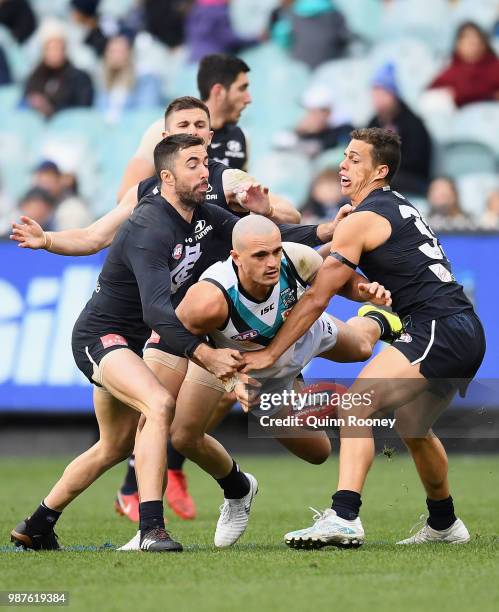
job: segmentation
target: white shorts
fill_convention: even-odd
[[[323,313],[303,336],[280,357],[272,367],[250,376],[257,379],[262,385],[262,392],[280,392],[285,390],[289,391],[293,388],[294,380],[312,359],[331,349],[336,345],[338,330],[332,318],[327,313]]]

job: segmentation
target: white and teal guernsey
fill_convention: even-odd
[[[304,292],[309,281],[321,265],[322,259],[314,250],[307,246],[284,242],[279,279],[268,298],[264,300],[258,300],[249,295],[239,283],[237,268],[230,257],[209,267],[200,277],[200,281],[207,281],[218,287],[225,297],[228,307],[228,316],[222,327],[212,332],[210,337],[217,348],[233,348],[243,352],[261,349],[270,343],[284,322],[289,312]],[[293,379],[313,357],[333,347],[336,341],[337,329],[330,316],[324,313],[298,342],[289,348],[272,367],[260,377],[264,378],[289,376],[293,373]]]

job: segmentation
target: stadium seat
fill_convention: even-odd
[[[493,191],[499,189],[499,176],[496,174],[476,173],[478,174],[470,174],[458,178],[457,183],[461,205],[464,211],[469,213],[479,218],[485,210],[487,198]]]
[[[336,109],[343,114],[350,117],[354,125],[365,125],[372,114],[372,110],[369,83],[371,72],[368,62],[363,59],[341,59],[327,62],[318,67],[312,75],[312,85],[321,84],[330,88]]]
[[[489,146],[499,155],[499,104],[496,102],[486,102],[468,105],[459,110],[455,116],[453,132],[453,138],[462,140],[467,139],[479,141]]]
[[[316,158],[313,162],[314,173],[318,173],[326,168],[331,167],[338,170],[339,163],[343,160],[345,147],[341,146],[331,149],[325,151]]]
[[[252,168],[252,172],[258,179],[263,184],[267,186],[274,192],[287,198],[297,207],[301,207],[305,198],[311,178],[311,165],[307,157],[298,153],[288,152],[274,152],[253,161]]]
[[[381,32],[382,4],[377,0],[356,0],[353,2],[350,0],[336,0],[335,4],[345,17],[351,31],[358,35],[363,39],[367,41],[373,42],[379,39]]]
[[[29,59],[26,54],[26,46],[18,43],[7,28],[0,24],[0,44],[6,55],[8,64],[11,71],[12,78],[15,82],[22,83],[29,73],[31,66]]]
[[[0,107],[2,111],[0,115],[0,126],[8,121],[10,113],[14,112],[21,99],[22,93],[22,88],[16,84],[9,85],[0,86]]]
[[[379,67],[388,62],[394,63],[396,70],[396,78],[403,97],[409,104],[416,108],[419,97],[426,87],[440,70],[441,62],[436,57],[430,46],[423,41],[416,38],[400,37],[392,41],[379,43],[371,51],[371,67],[373,74]]]
[[[257,36],[266,30],[272,10],[279,4],[279,0],[232,0],[230,4],[230,10],[231,20],[237,32],[244,36]]]
[[[447,55],[450,51],[453,31],[452,30],[449,7],[450,3],[448,0],[432,0],[431,6],[423,6],[421,0],[395,0],[389,3],[384,3],[384,7],[381,22],[381,40],[389,40],[399,38],[404,38],[408,36],[417,38],[427,43],[437,52],[442,55]]]
[[[52,16],[67,17],[69,9],[70,0],[31,0],[30,3],[37,15],[41,18],[48,16]]]
[[[477,23],[482,26],[485,30],[489,31],[493,28],[498,16],[498,7],[497,0],[461,0],[456,3],[452,3],[450,13],[452,26],[455,31],[462,22],[470,20]]]
[[[497,171],[497,166],[494,151],[481,142],[471,141],[458,141],[449,143],[443,146],[441,156],[439,173],[450,176],[456,179],[466,174],[479,173],[493,173]]]

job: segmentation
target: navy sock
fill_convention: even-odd
[[[357,518],[359,514],[360,507],[362,503],[360,494],[356,492],[348,490],[339,490],[332,497],[332,508],[338,516],[346,520],[353,520]]]
[[[426,501],[429,513],[429,517],[427,521],[430,527],[436,530],[444,530],[448,528],[456,521],[456,517],[454,511],[453,499],[450,495],[448,498],[441,500],[432,500],[428,498]]]
[[[238,465],[233,460],[233,466],[229,474],[223,478],[217,480],[217,481],[224,492],[224,497],[227,499],[240,499],[249,493],[250,489],[250,484],[248,479],[243,472],[241,472]]]
[[[30,517],[26,520],[26,524],[34,531],[38,533],[48,533],[54,526],[62,513],[47,507],[43,500],[40,505]]]
[[[150,530],[156,528],[164,528],[165,526],[163,512],[163,503],[161,499],[157,501],[152,501],[142,502],[139,504],[140,524],[141,537]]]
[[[184,462],[186,458],[179,452],[175,449],[170,439],[167,446],[167,461],[168,469],[175,470],[182,470]]]
[[[120,490],[122,494],[126,495],[130,495],[137,492],[138,488],[135,470],[135,457],[133,454],[129,459],[127,465],[127,470],[125,478]]]

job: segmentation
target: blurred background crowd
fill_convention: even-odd
[[[116,205],[116,193],[124,168],[149,124],[163,115],[166,103],[179,95],[196,95],[196,65],[205,54],[224,52],[240,55],[249,65],[251,103],[244,111],[240,122],[250,141],[250,173],[274,191],[289,198],[301,211],[306,223],[332,217],[343,202],[336,170],[352,127],[379,126],[397,131],[402,138],[402,166],[393,186],[423,210],[436,231],[499,231],[499,0],[161,0],[0,0],[0,234],[7,234],[11,221],[21,213],[36,218],[46,230],[83,226]]]

